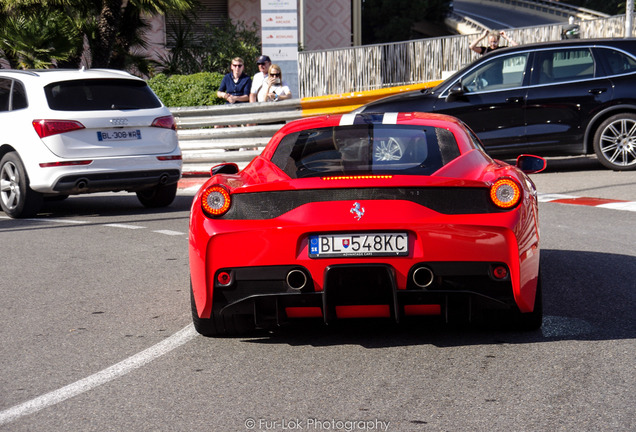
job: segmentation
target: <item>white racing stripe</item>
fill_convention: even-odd
[[[0,425],[7,424],[24,416],[29,415],[88,391],[122,376],[166,354],[193,339],[197,334],[192,324],[184,328],[163,341],[112,366],[83,379],[71,384],[0,412]]]
[[[397,112],[388,112],[383,115],[383,118],[382,123],[385,124],[397,124],[397,120],[398,114]]]
[[[339,126],[353,125],[356,117],[356,114],[348,113],[350,114],[346,114],[342,115]]]

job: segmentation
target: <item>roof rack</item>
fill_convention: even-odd
[[[0,73],[4,72],[8,72],[24,74],[34,76],[39,76],[37,72],[41,72],[38,70],[31,70],[11,69],[0,69]]]

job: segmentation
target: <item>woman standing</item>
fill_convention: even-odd
[[[289,88],[282,78],[282,73],[280,67],[276,64],[272,64],[269,69],[267,78],[264,82],[258,93],[257,100],[258,102],[275,101],[290,99],[292,96],[291,92]]]

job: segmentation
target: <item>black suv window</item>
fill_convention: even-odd
[[[615,75],[633,72],[636,71],[636,61],[631,57],[621,52],[611,49],[600,49],[599,51],[605,60],[609,71],[608,70],[609,75]]]
[[[123,109],[140,109],[157,108],[162,105],[144,81],[121,79],[91,79],[89,80],[77,80],[58,82],[47,85],[44,90],[48,101],[49,107],[54,110],[67,111],[81,111]]]
[[[508,56],[495,58],[488,62],[482,64],[477,68],[462,78],[463,90],[468,93],[472,92],[481,91],[499,90],[519,87],[522,85],[528,56],[528,53],[521,53]]]
[[[10,99],[11,89],[12,80],[4,79],[0,79],[0,112],[9,111],[9,103]]]
[[[536,64],[538,68],[538,84],[548,84],[557,82],[572,81],[595,77],[595,63],[591,51],[587,48],[572,48],[538,52]]]
[[[14,110],[23,109],[28,107],[28,105],[25,88],[21,82],[15,81],[14,80],[12,95],[11,109]]]

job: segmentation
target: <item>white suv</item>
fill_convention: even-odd
[[[149,207],[167,206],[174,200],[181,175],[182,160],[173,117],[143,80],[124,72],[113,70],[60,70],[24,71],[0,69],[0,203],[3,211],[10,217],[27,217],[37,214],[45,197],[65,198],[69,195],[108,191],[134,191],[143,205]]]

